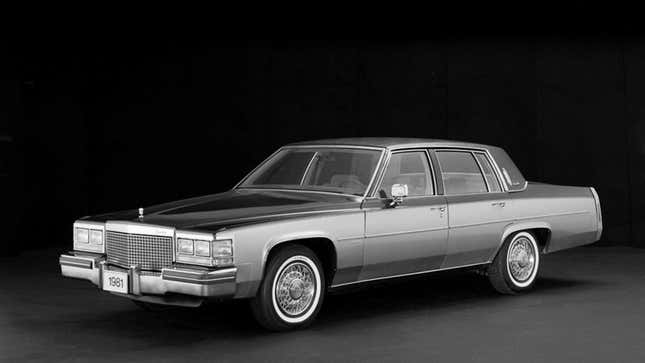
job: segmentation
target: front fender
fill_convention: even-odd
[[[329,240],[336,246],[336,238],[327,233],[322,231],[302,231],[276,236],[272,238],[264,245],[262,253],[262,258],[261,271],[263,277],[269,252],[275,247],[280,244],[296,240],[316,238],[323,238]]]

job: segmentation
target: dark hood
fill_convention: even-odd
[[[311,192],[291,191],[236,189],[227,192],[145,207],[143,220],[139,221],[137,209],[99,215],[85,218],[94,221],[123,220],[183,228],[193,228],[207,230],[216,230],[237,225],[255,223],[272,220],[297,217],[299,213],[305,213],[318,212],[323,213],[333,210],[360,208],[360,197]]]

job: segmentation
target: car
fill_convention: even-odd
[[[541,255],[598,241],[603,229],[599,197],[593,187],[562,186],[528,182],[503,148],[475,143],[413,138],[343,138],[289,144],[278,149],[229,191],[136,209],[81,218],[73,224],[73,251],[59,256],[62,276],[88,280],[100,289],[152,308],[156,304],[198,306],[206,299],[248,299],[256,320],[267,329],[281,331],[309,326],[317,315],[328,291],[368,282],[459,268],[471,268],[487,275],[494,289],[503,294],[519,294],[535,285]]]

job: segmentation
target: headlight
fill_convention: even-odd
[[[194,242],[195,255],[205,257],[209,257],[210,255],[210,242],[206,241],[200,241],[198,240]]]
[[[233,248],[231,240],[215,240],[214,235],[206,233],[191,232],[185,231],[176,231],[177,240],[176,238],[176,262],[201,265],[212,267],[218,267],[229,266],[233,264]]]
[[[189,239],[181,239],[181,238],[177,240],[178,248],[178,253],[181,254],[193,255],[194,251],[194,244],[193,240]]]
[[[83,228],[75,227],[76,242],[81,243],[89,243],[89,229],[85,228]]]
[[[100,230],[90,229],[90,234],[89,243],[97,245],[102,245],[103,243],[103,232],[104,231]]]
[[[87,221],[78,221],[74,223],[74,250],[99,253],[104,253],[104,238],[105,228],[104,223]]]

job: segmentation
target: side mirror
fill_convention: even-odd
[[[395,207],[402,203],[403,202],[403,198],[408,196],[408,188],[407,184],[394,184],[391,188],[391,192],[392,200],[389,204],[389,207]]]

